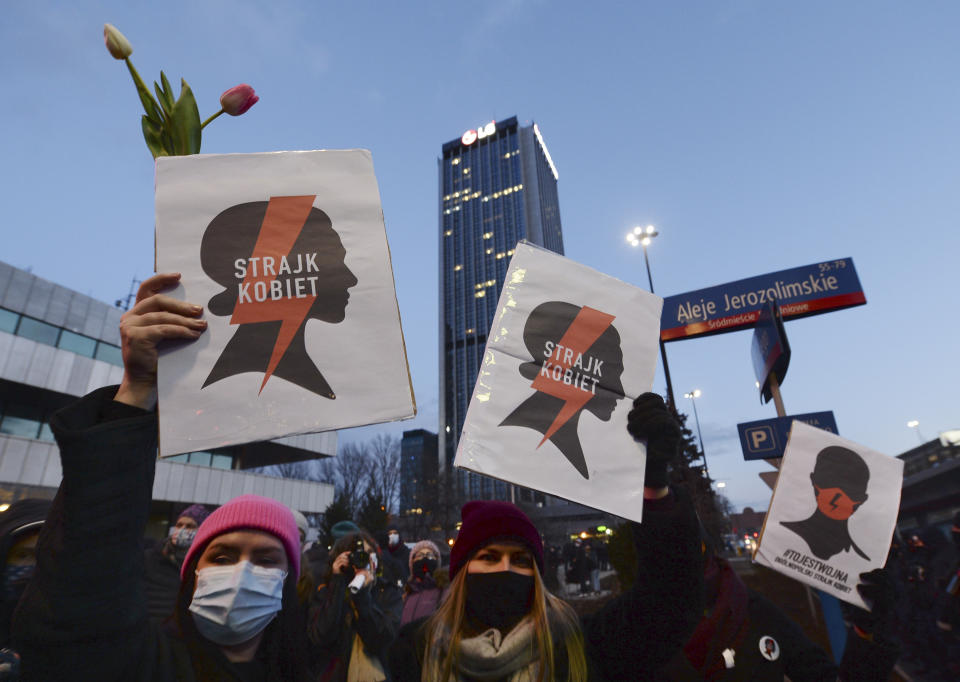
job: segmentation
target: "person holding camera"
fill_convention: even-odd
[[[501,501],[471,501],[461,509],[461,529],[450,553],[450,589],[433,616],[404,625],[389,653],[389,668],[395,682],[427,682],[457,680],[562,681],[658,679],[657,672],[684,643],[702,614],[703,592],[698,521],[691,500],[684,491],[667,487],[667,465],[677,454],[682,432],[660,397],[649,392],[637,398],[628,417],[628,433],[647,444],[643,522],[632,527],[638,559],[638,572],[633,588],[609,601],[599,612],[581,620],[569,605],[548,592],[543,583],[544,555],[540,533],[519,507]]]
[[[37,543],[36,571],[14,614],[13,642],[22,656],[23,679],[174,682],[225,680],[300,682],[313,679],[308,668],[306,638],[296,592],[300,555],[297,526],[289,508],[273,500],[251,494],[232,499],[201,522],[180,569],[180,584],[173,620],[161,625],[150,621],[144,583],[142,540],[148,522],[157,454],[156,377],[158,344],[166,340],[194,341],[206,330],[201,307],[163,295],[179,281],[179,274],[158,274],[141,283],[135,306],[122,317],[121,328],[124,373],[121,385],[101,388],[55,414],[50,423],[62,456],[62,481]]]
[[[308,621],[308,636],[313,646],[317,669],[323,682],[339,682],[349,680],[372,682],[389,679],[385,669],[386,653],[398,630],[402,608],[402,595],[395,581],[384,579],[381,571],[382,559],[376,542],[368,533],[362,531],[340,538],[331,549],[328,569],[312,600]]]

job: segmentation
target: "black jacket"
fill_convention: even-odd
[[[884,641],[870,642],[852,632],[848,637],[843,659],[839,669],[825,651],[808,639],[801,629],[768,600],[744,585],[727,560],[708,555],[704,572],[708,610],[703,616],[684,647],[661,672],[662,679],[703,680],[729,682],[737,680],[769,680],[779,682],[786,676],[794,682],[832,682],[837,679],[865,681],[887,680],[897,656],[897,647]]]
[[[598,613],[581,619],[590,680],[659,680],[656,671],[665,664],[688,637],[702,612],[703,596],[698,523],[688,494],[675,490],[667,499],[644,502],[643,524],[634,524],[633,529],[639,567],[636,581],[630,590],[607,603]],[[403,627],[389,654],[390,668],[394,682],[419,682],[425,642],[421,619]],[[554,656],[558,664],[557,679],[566,679],[566,652],[558,649]]]
[[[888,680],[898,654],[897,647],[889,643],[869,642],[851,631],[848,636],[842,662],[839,668],[825,651],[806,637],[802,630],[772,603],[760,594],[744,587],[747,616],[741,627],[733,627],[727,636],[715,637],[709,644],[709,662],[700,670],[696,670],[681,650],[660,673],[660,679],[668,680],[732,682],[736,681],[781,682],[786,676],[793,682],[833,682],[838,679],[862,682]],[[730,649],[728,656],[734,667],[726,668],[723,656],[724,649]]]
[[[14,615],[14,644],[22,656],[23,680],[74,680],[168,682],[193,682],[197,679],[192,661],[197,657],[173,631],[149,622],[144,588],[142,540],[148,519],[157,452],[157,415],[112,401],[118,387],[104,387],[57,413],[50,422],[60,448],[63,478],[37,546],[37,570]],[[256,682],[272,679],[271,661],[260,660],[238,665],[229,663],[215,646],[201,643],[207,670],[204,680]]]
[[[156,622],[161,623],[172,615],[180,585],[179,567],[169,558],[163,554],[163,543],[144,551],[144,567],[145,593],[149,617]]]
[[[347,587],[348,580],[341,574],[333,574],[329,583],[319,587],[311,602],[309,614],[308,636],[318,658],[317,667],[321,680],[334,682],[345,681],[355,634],[359,635],[365,651],[369,656],[378,658],[386,671],[387,650],[396,636],[402,612],[402,594],[393,581],[378,577],[370,586],[352,594]]]

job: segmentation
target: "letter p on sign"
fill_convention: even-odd
[[[775,449],[776,445],[772,428],[768,426],[762,426],[749,430],[747,433],[750,443],[752,452],[761,452]]]

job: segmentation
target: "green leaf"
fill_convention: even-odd
[[[164,115],[138,73],[128,58],[125,62],[133,80],[138,94],[147,116],[153,120],[156,124],[162,124],[164,120]]]
[[[169,117],[174,103],[172,97],[155,82],[154,81],[154,86],[157,98],[166,116]]]
[[[166,97],[169,99],[172,109],[173,97],[173,90],[171,85],[169,81],[162,70],[160,71],[162,87]]]
[[[201,123],[197,104],[192,91],[185,80],[181,79],[181,93],[173,107],[170,119],[170,131],[177,153],[182,155],[199,153],[201,144]]]
[[[157,158],[159,156],[166,155],[165,152],[162,139],[162,126],[159,126],[144,114],[141,121],[144,138],[153,158]]]
[[[167,156],[177,155],[176,146],[169,130],[164,128],[162,135],[162,139],[163,147]]]

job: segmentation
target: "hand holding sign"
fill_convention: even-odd
[[[416,412],[405,352],[379,194],[370,153],[363,150],[185,156],[158,158],[156,174],[157,267],[184,273],[170,296],[200,303],[207,307],[209,330],[198,342],[168,353],[161,348],[158,375],[160,454],[164,456],[411,417]]]
[[[676,457],[682,437],[680,426],[668,410],[661,396],[648,392],[635,399],[627,420],[627,430],[636,441],[646,441],[647,460],[644,485],[648,488],[661,489],[667,487],[667,466]]]
[[[794,422],[769,510],[754,560],[859,607],[868,608],[867,599],[876,602],[883,592],[870,586],[870,577],[864,590],[857,589],[857,579],[884,565],[897,517],[902,479],[903,461],[876,452],[835,435],[800,422]]]
[[[858,608],[854,609],[851,614],[851,619],[854,625],[863,633],[869,635],[884,635],[889,633],[891,627],[894,608],[896,604],[896,586],[886,569],[881,568],[860,574],[860,584],[856,587],[859,594],[870,610]]]
[[[625,429],[632,400],[650,390],[657,360],[660,298],[538,247],[520,243],[508,269],[454,462],[459,467],[579,502],[636,521],[641,520],[644,491],[645,449]],[[651,475],[657,488],[664,487],[672,421],[661,399],[650,394],[637,403],[635,437],[652,441]]]
[[[114,400],[146,409],[152,408],[156,401],[157,367],[158,359],[157,346],[161,341],[169,339],[195,340],[206,328],[207,322],[197,317],[202,314],[202,307],[159,293],[176,285],[180,278],[179,273],[162,273],[153,276],[142,282],[138,290],[135,306],[123,315],[120,326],[124,367],[124,377]]]

